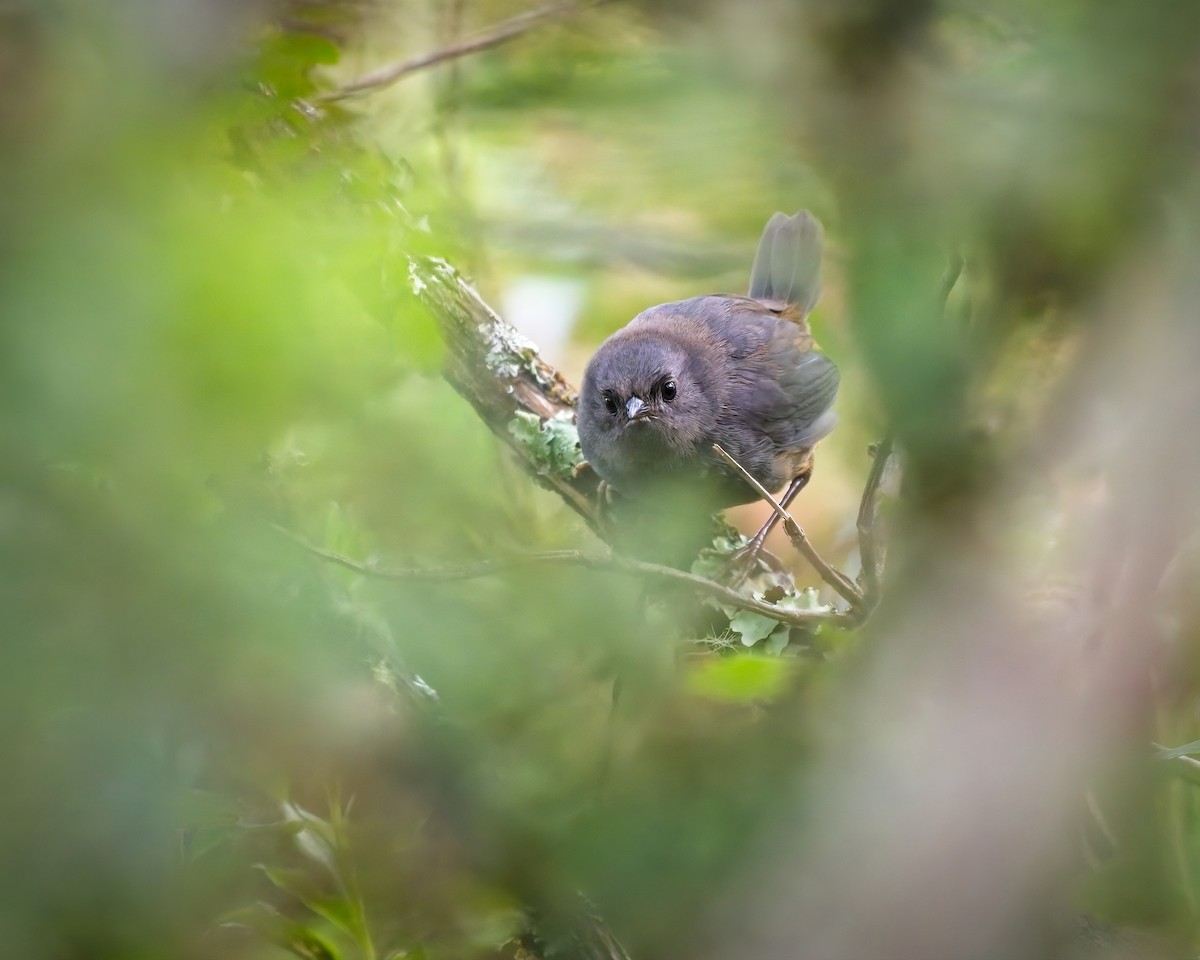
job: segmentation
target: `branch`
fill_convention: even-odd
[[[569,2],[550,3],[515,16],[456,44],[377,69],[320,98],[324,102],[338,101],[385,88],[413,73],[432,66],[501,45],[551,21],[575,15],[607,3],[612,0],[593,0],[589,3]]]
[[[536,346],[498,316],[446,261],[434,258],[410,259],[410,277],[415,294],[423,301],[439,328],[446,347],[445,378],[468,401],[495,435],[515,452],[539,484],[562,498],[603,539],[597,496],[598,478],[589,471],[575,471],[582,459],[573,420],[577,395],[558,371],[540,358]]]
[[[465,580],[497,575],[525,566],[574,566],[681,585],[729,606],[763,615],[787,626],[810,628],[816,624],[827,624],[840,627],[853,625],[855,619],[846,615],[826,612],[784,609],[768,602],[740,594],[730,588],[701,576],[666,566],[627,558],[611,553],[588,553],[571,550],[549,551],[516,555],[451,566],[423,567],[383,567],[371,562],[363,562],[315,545],[285,527],[273,525],[275,529],[315,555],[364,576],[394,581],[444,581]]]
[[[882,589],[882,573],[886,558],[886,538],[881,538],[879,532],[879,496],[886,479],[891,486],[896,481],[888,476],[897,473],[899,468],[894,447],[894,439],[890,431],[874,448],[872,466],[863,490],[856,524],[858,536],[865,613],[869,613],[879,601]],[[950,255],[939,286],[939,307],[944,319],[951,293],[960,279],[964,265],[963,256],[954,250]]]
[[[880,596],[882,570],[886,554],[886,546],[878,535],[879,505],[879,495],[882,483],[893,459],[893,441],[890,433],[875,446],[873,463],[863,490],[857,521],[864,599],[868,609],[873,608]]]

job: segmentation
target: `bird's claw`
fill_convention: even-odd
[[[719,579],[733,589],[740,587],[758,568],[781,575],[787,575],[788,571],[782,562],[772,553],[764,548],[763,543],[752,540],[731,553],[725,562]]]
[[[602,516],[609,514],[618,496],[614,487],[598,475],[590,463],[585,460],[576,464],[572,471],[572,480],[578,482],[590,476],[594,478],[594,484],[593,495],[597,505],[598,511]]]

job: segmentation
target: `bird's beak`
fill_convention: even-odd
[[[627,419],[631,422],[648,418],[651,412],[645,406],[644,401],[634,395],[627,401],[625,409],[627,415]]]

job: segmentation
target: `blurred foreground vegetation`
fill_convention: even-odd
[[[490,0],[293,0],[275,3],[8,1],[0,14],[0,592],[5,636],[0,648],[0,942],[11,957],[333,957],[598,956],[668,957],[961,958],[1194,955],[1200,947],[1200,674],[1197,670],[1197,110],[1200,5],[1168,1],[753,2],[559,4],[506,41],[344,98],[338,92],[376,68],[487,35],[528,8]],[[579,519],[527,477],[438,374],[444,346],[410,282],[409,257],[445,256],[573,378],[597,342],[649,303],[744,286],[758,230],[772,210],[803,207],[823,217],[831,244],[816,334],[845,372],[841,421],[796,512],[830,560],[854,570],[854,519],[872,440],[891,434],[905,455],[884,602],[861,630],[682,636],[671,606],[626,576],[546,565],[454,582],[382,581],[324,561],[298,543],[414,568],[595,543]]]

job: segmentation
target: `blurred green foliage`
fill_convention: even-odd
[[[0,195],[0,763],[0,940],[7,955],[29,957],[418,957],[588,955],[579,930],[621,938],[637,956],[691,956],[705,944],[713,907],[763,854],[772,828],[806,811],[813,739],[846,722],[835,709],[872,646],[850,633],[804,635],[742,612],[722,637],[678,637],[672,607],[628,579],[588,570],[535,568],[459,583],[376,580],[318,559],[279,529],[348,556],[419,567],[587,542],[582,525],[507,460],[472,411],[437,376],[442,345],[409,283],[408,256],[437,253],[474,272],[489,298],[516,275],[567,276],[585,295],[557,362],[575,374],[597,340],[651,302],[743,285],[756,235],[771,210],[812,206],[830,225],[829,289],[814,326],[847,373],[842,426],[828,448],[820,530],[830,538],[852,521],[866,440],[888,422],[908,453],[911,483],[895,589],[917,591],[936,537],[974,526],[1017,432],[1078,331],[1063,311],[1100,294],[1122,255],[1157,235],[1160,207],[1192,179],[1196,7],[1169,3],[900,3],[608,4],[355,100],[323,97],[376,63],[439,46],[519,11],[511,2],[441,2],[137,3],[108,7],[62,1],[1,6]],[[1108,921],[1166,923],[1194,942],[1200,907],[1200,800],[1181,750],[1145,762],[1120,801],[1121,851],[1080,885],[1079,902]],[[1160,707],[1155,736],[1173,746],[1197,738],[1194,670]],[[516,421],[511,428],[544,443],[548,471],[574,465],[569,427]],[[968,249],[959,325],[937,307],[948,253]]]

